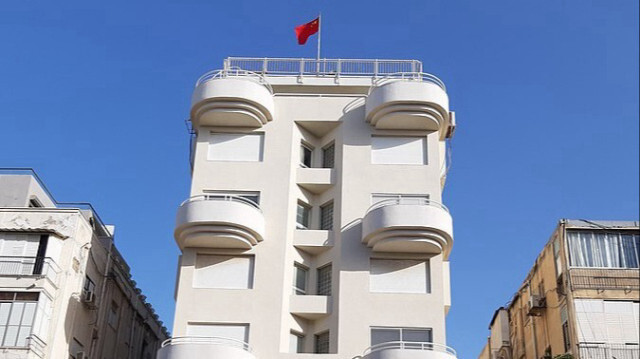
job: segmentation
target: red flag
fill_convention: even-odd
[[[303,45],[307,42],[308,37],[318,32],[319,30],[319,18],[317,18],[312,21],[308,23],[295,27],[295,31],[298,42],[299,45]]]

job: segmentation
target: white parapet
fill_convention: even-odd
[[[182,203],[178,210],[174,235],[180,248],[193,247],[248,249],[264,239],[265,224],[263,215],[258,205],[242,197],[234,196],[201,195],[190,198]]]
[[[363,219],[363,242],[375,251],[386,252],[443,254],[445,260],[447,259],[453,243],[453,233],[452,218],[445,206],[436,202],[428,200],[404,199],[392,199],[377,203],[368,210]]]

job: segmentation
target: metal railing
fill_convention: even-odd
[[[439,208],[447,212],[449,212],[448,208],[444,205],[438,202],[423,198],[403,197],[399,196],[401,197],[383,200],[374,204],[365,212],[368,213],[376,209],[388,206],[397,205],[410,205],[433,206]]]
[[[55,284],[57,284],[57,276],[60,271],[59,266],[50,257],[33,257],[11,256],[0,256],[0,276],[39,276],[48,278]]]
[[[580,359],[640,359],[640,353],[638,344],[633,345],[617,344],[601,344],[579,343],[578,346]]]
[[[260,74],[272,76],[366,76],[377,78],[402,73],[422,73],[422,63],[417,60],[364,59],[322,59],[300,58],[254,58],[230,57],[224,60],[224,69],[238,68]]]
[[[231,77],[242,77],[253,81],[259,84],[264,86],[268,89],[271,94],[273,94],[273,90],[270,84],[266,80],[263,75],[255,72],[243,69],[239,67],[234,67],[226,68],[220,70],[216,70],[210,71],[202,75],[196,82],[195,88],[201,84],[215,79],[219,79]]]
[[[162,342],[161,347],[163,348],[168,346],[179,345],[216,345],[232,347],[238,348],[250,352],[252,351],[249,345],[245,342],[240,340],[222,337],[191,336],[178,336],[176,337],[170,338]]]
[[[457,356],[456,351],[452,348],[446,345],[428,342],[421,342],[399,341],[395,341],[391,342],[387,342],[371,346],[364,351],[363,356],[376,352],[386,350],[398,349],[403,350],[416,350],[433,351],[450,354],[450,355]]]
[[[585,268],[570,268],[569,273],[571,289],[583,289],[636,290],[640,290],[640,272],[636,269],[625,269],[615,268],[607,269]]]
[[[188,203],[198,201],[226,201],[237,202],[245,204],[250,206],[260,211],[262,210],[257,203],[249,199],[240,196],[232,195],[207,194],[203,195],[199,195],[193,196],[187,199],[180,204],[181,207]]]

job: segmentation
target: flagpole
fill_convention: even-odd
[[[321,13],[320,11],[318,18],[318,31],[317,50],[317,73],[321,72],[320,71],[320,67],[321,47],[321,34],[322,24],[321,17]]]

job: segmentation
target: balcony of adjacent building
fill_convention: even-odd
[[[183,336],[171,338],[163,342],[158,352],[157,359],[175,359],[196,358],[229,359],[255,359],[256,357],[252,354],[251,349],[246,342],[230,338],[216,337]]]
[[[367,349],[364,353],[361,359],[456,359],[457,355],[454,349],[445,345],[433,343],[425,342],[397,341],[387,342],[375,345]]]
[[[181,204],[178,210],[174,236],[180,248],[193,247],[218,248],[247,250],[256,245],[264,239],[265,225],[263,213],[257,203],[244,197],[233,195],[200,195],[189,198]]]
[[[435,255],[443,254],[445,261],[448,257],[453,243],[452,218],[447,208],[440,203],[424,198],[413,198],[400,197],[380,201],[369,208],[362,221],[363,231],[363,243],[377,252],[414,253],[431,254]]]
[[[223,69],[206,73],[199,78],[192,96],[191,119],[195,127],[204,126],[218,126],[259,128],[266,124],[273,119],[274,108],[273,91],[269,84],[262,75],[235,67],[227,67]]]

